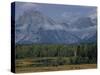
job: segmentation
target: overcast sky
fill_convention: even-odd
[[[96,7],[84,6],[69,5],[59,5],[55,4],[57,5],[53,4],[45,4],[33,3],[27,2],[29,3],[23,2],[16,2],[16,19],[21,15],[22,15],[24,11],[27,11],[31,9],[32,10],[37,10],[41,12],[47,16],[48,16],[54,19],[68,18],[69,19],[79,16],[89,16],[91,15],[94,16],[92,15],[96,16],[93,14],[96,14]]]

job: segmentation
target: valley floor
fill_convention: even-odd
[[[86,69],[92,69],[97,68],[97,64],[80,64],[78,65],[62,65],[58,66],[44,67],[30,67],[32,66],[28,67],[23,67],[25,68],[21,67],[16,67],[16,73],[20,73],[31,72],[40,72],[51,71],[55,71],[68,70],[73,70]]]
[[[84,69],[88,69],[97,68],[97,64],[88,64],[90,63],[84,64],[85,63],[81,64],[65,64],[57,65],[57,62],[54,61],[58,58],[56,57],[47,57],[49,58],[45,57],[44,58],[40,58],[28,59],[29,58],[25,59],[17,59],[16,62],[16,73],[20,73],[31,72],[41,72],[50,71],[54,71],[69,70],[75,70]],[[63,57],[63,59],[67,59],[66,60],[70,57]],[[48,62],[44,62],[48,60],[49,60]],[[49,62],[52,61],[54,62]]]

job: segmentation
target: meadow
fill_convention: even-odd
[[[64,45],[46,44],[48,45],[44,44],[40,44],[24,45],[16,45],[16,71],[17,73],[24,72],[36,72],[51,71],[66,70],[70,70],[83,69],[96,68],[97,66],[97,46],[94,42],[94,44],[85,44],[77,45],[79,44],[75,45]]]

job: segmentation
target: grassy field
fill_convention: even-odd
[[[71,70],[84,69],[88,69],[95,68],[98,66],[95,64],[77,64],[73,65],[75,64],[72,65],[67,65],[69,64],[64,65],[66,64],[62,65],[64,64],[58,65],[53,65],[55,64],[51,65],[49,64],[47,65],[42,62],[37,61],[42,59],[40,58],[36,59],[38,58],[34,59],[20,59],[16,60],[16,73],[30,72],[39,72],[50,71],[54,71],[67,70]],[[41,58],[43,59],[41,60],[48,59],[44,57],[45,58]],[[53,59],[57,59],[55,58],[57,57],[53,58]],[[69,58],[65,58],[63,59],[67,59]],[[50,59],[50,57],[47,58]]]
[[[16,73],[27,72],[36,72],[51,71],[68,70],[85,69],[95,68],[97,67],[96,62],[97,64],[97,46],[94,42],[94,44],[88,44],[72,45],[48,45],[42,44],[44,45],[40,44],[42,45],[35,44],[37,45],[34,44],[30,45],[16,45],[16,63],[15,70],[16,68]]]

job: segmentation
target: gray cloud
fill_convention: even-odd
[[[34,9],[35,10],[39,10],[39,6],[38,8],[39,5],[31,3],[20,3],[22,2],[18,3],[16,1],[16,5],[15,12],[16,13],[15,16],[16,21],[19,17],[20,16],[26,11]]]

